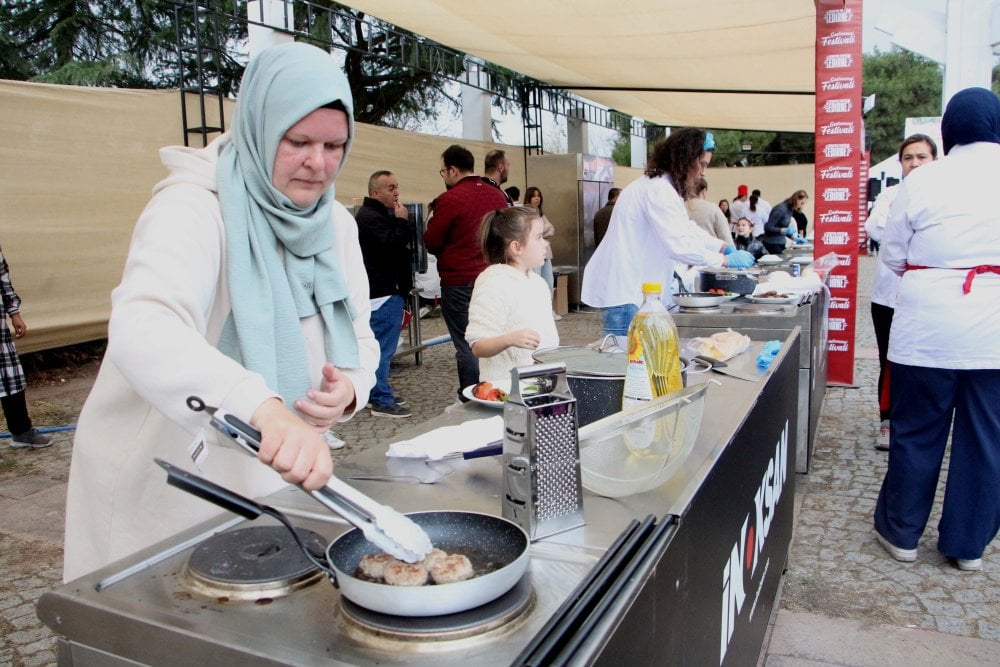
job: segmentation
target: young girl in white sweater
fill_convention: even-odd
[[[535,350],[558,346],[559,340],[553,316],[550,292],[545,282],[534,270],[545,262],[546,244],[543,238],[543,221],[537,209],[529,205],[496,210],[484,216],[481,233],[483,253],[490,265],[476,280],[469,308],[469,318],[466,336],[473,352],[480,360],[480,380],[506,386],[509,382],[511,368],[534,364],[532,354]]]

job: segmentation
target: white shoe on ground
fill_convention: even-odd
[[[886,538],[876,531],[876,538],[880,545],[896,560],[902,562],[914,562],[917,558],[917,549],[905,549],[897,547],[889,542]]]
[[[346,444],[346,442],[338,437],[330,431],[323,432],[324,439],[331,450],[338,450],[343,448]]]
[[[976,559],[955,559],[955,563],[958,569],[964,571],[982,571],[982,561],[981,557]]]

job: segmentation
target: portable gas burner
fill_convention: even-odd
[[[776,314],[785,312],[786,308],[780,304],[741,303],[733,304],[732,313],[739,313],[766,314]]]
[[[192,593],[215,599],[256,601],[280,597],[310,585],[323,578],[325,574],[307,558],[285,526],[252,526],[218,534],[203,542],[194,549],[185,568],[183,582]],[[318,533],[299,529],[299,535],[312,553],[321,554],[325,551],[325,540]]]
[[[355,638],[364,640],[381,639],[405,641],[439,642],[480,636],[500,628],[506,628],[508,624],[532,609],[535,603],[535,594],[529,577],[525,576],[508,592],[481,606],[462,612],[437,616],[411,617],[390,615],[372,611],[358,605],[345,598],[341,598],[341,611],[345,629]]]
[[[698,307],[688,306],[678,306],[678,312],[685,313],[698,313],[702,314],[707,313],[717,313],[721,312],[721,308],[717,305],[713,306],[702,306]]]

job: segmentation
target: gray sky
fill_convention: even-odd
[[[872,53],[876,47],[881,51],[885,52],[890,50],[892,43],[888,36],[876,28],[877,24],[891,24],[893,17],[920,16],[916,12],[924,11],[937,13],[942,16],[946,13],[947,0],[864,0],[863,11],[863,53]]]

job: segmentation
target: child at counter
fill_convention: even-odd
[[[753,237],[753,222],[748,218],[744,216],[739,218],[736,223],[733,237],[735,247],[739,250],[745,250],[753,255],[754,260],[758,260],[768,253],[761,242],[757,239]]]
[[[465,335],[474,354],[480,359],[480,379],[504,386],[509,383],[511,368],[534,364],[532,354],[535,350],[558,346],[559,338],[553,317],[550,293],[545,281],[534,271],[544,263],[547,244],[543,238],[543,220],[537,208],[530,206],[499,209],[484,216],[481,235],[483,254],[491,265],[476,278],[469,308],[469,323]]]

